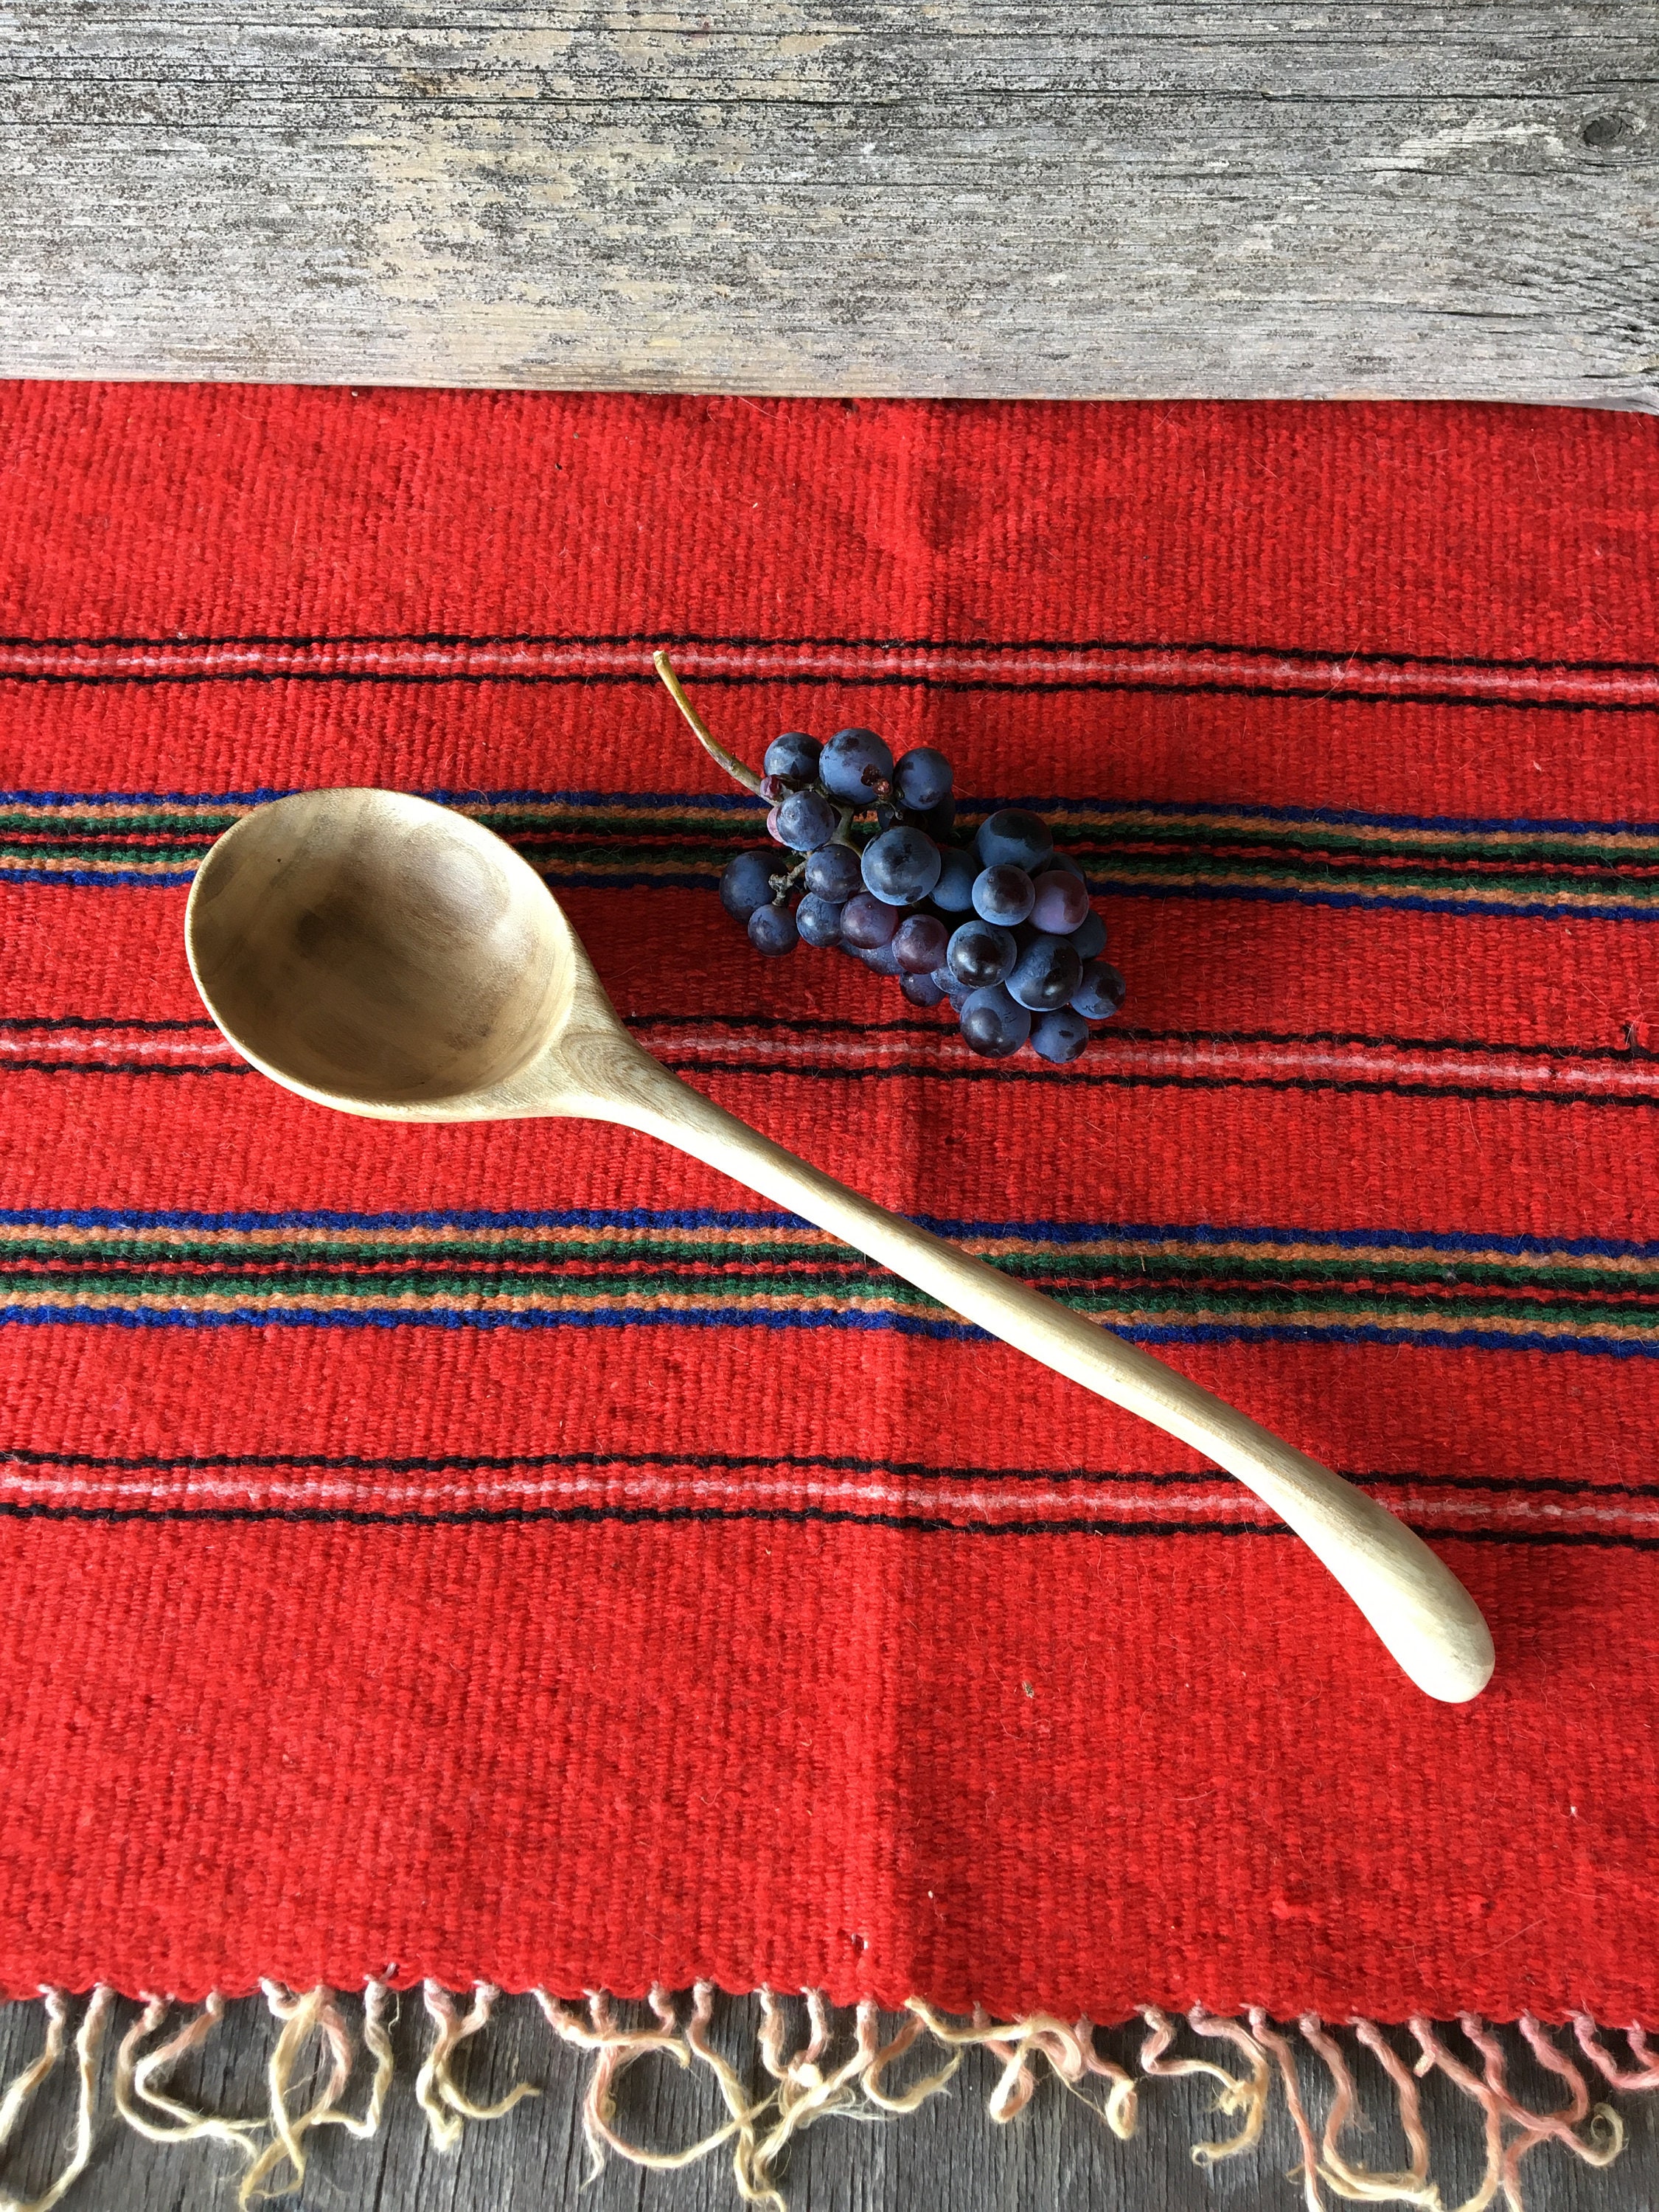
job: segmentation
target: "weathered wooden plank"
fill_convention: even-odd
[[[875,2208],[948,2206],[951,2212],[1210,2212],[1218,2203],[1291,2212],[1304,2201],[1299,2182],[1285,2178],[1301,2155],[1281,2098],[1276,2096],[1261,2144],[1247,2156],[1204,2172],[1190,2161],[1192,2144],[1231,2134],[1235,2123],[1212,2112],[1214,2083],[1199,2077],[1147,2083],[1137,2136],[1126,2145],[1050,2078],[1016,2122],[996,2128],[984,2110],[998,2068],[975,2053],[949,2094],[903,2119],[823,2123],[798,2140],[785,2184],[793,2212],[875,2212]],[[297,2208],[383,2207],[386,2212],[541,2212],[580,2204],[597,2212],[726,2212],[739,2202],[721,2156],[678,2173],[642,2173],[614,2160],[592,2188],[578,2192],[589,2168],[579,2119],[584,2063],[553,2042],[531,2001],[509,2000],[464,2063],[465,2086],[480,2102],[499,2098],[523,2078],[544,2090],[500,2122],[469,2128],[457,2154],[434,2153],[410,2086],[427,2035],[419,1999],[405,1997],[393,2037],[400,2069],[380,2136],[364,2144],[332,2128],[312,2136],[313,2162]],[[66,2211],[173,2212],[233,2204],[235,2162],[221,2147],[144,2143],[111,2115],[108,2050],[95,2160]],[[1522,2171],[1529,2212],[1648,2212],[1659,2193],[1659,2099],[1620,2100],[1631,2141],[1611,2171],[1589,2170],[1554,2144],[1529,2153]],[[222,2029],[176,2078],[183,2093],[220,2112],[258,2111],[276,2027],[259,1999],[231,2004]],[[711,2082],[648,2063],[623,2077],[618,2125],[630,2139],[666,2147],[687,2142],[724,2117]],[[1484,2164],[1480,2118],[1468,2100],[1437,2074],[1423,2085],[1423,2107],[1443,2203],[1458,2204],[1474,2193]],[[16,2197],[42,2190],[59,2165],[74,2094],[64,2068],[0,2167],[0,2189]],[[1366,2125],[1347,2143],[1348,2154],[1376,2167],[1404,2164],[1406,2152],[1386,2082],[1369,2062],[1356,2069]],[[40,2047],[40,2007],[0,2006],[0,2080],[8,2080]],[[731,2000],[716,2014],[716,2040],[745,2075],[754,2069],[755,2002]],[[1515,2090],[1541,2110],[1559,2101],[1561,2085],[1542,2072],[1507,2031]],[[1318,2065],[1304,2063],[1303,2079],[1317,2126],[1329,2092]],[[1139,2035],[1117,2030],[1100,2041],[1132,2065]],[[121,2006],[115,2031],[125,2030],[136,2008]]]
[[[235,13],[216,0],[31,4],[0,15],[0,222],[6,240],[0,372],[963,395],[1476,395],[1650,407],[1659,397],[1659,7],[1553,0],[1463,5],[938,5],[887,0],[697,9],[311,0]]]

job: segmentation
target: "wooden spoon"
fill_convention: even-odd
[[[949,1309],[1096,1394],[1130,1409],[1233,1473],[1274,1510],[1340,1582],[1405,1672],[1430,1696],[1453,1703],[1474,1698],[1491,1677],[1494,1652],[1484,1619],[1462,1585],[1418,1537],[1376,1503],[1156,1358],[847,1188],[721,1109],[636,1047],[623,1026],[558,904],[535,872],[494,834],[461,814],[403,793],[353,787],[295,794],[251,811],[216,842],[195,878],[185,923],[188,956],[201,997],[229,1042],[257,1068],[307,1099],[356,1115],[390,1120],[443,1121],[541,1116],[599,1118],[643,1132],[680,1148],[890,1267]]]

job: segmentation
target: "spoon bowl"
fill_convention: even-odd
[[[254,810],[216,843],[193,884],[186,926],[187,950],[198,988],[226,1036],[253,1064],[302,1094],[360,1112],[415,1115],[501,1086],[544,1051],[573,1006],[577,943],[552,894],[532,869],[498,837],[465,817],[406,795],[368,789],[297,794]]]
[[[1456,1703],[1478,1694],[1493,1669],[1486,1623],[1461,1583],[1419,1538],[1373,1499],[1149,1354],[843,1186],[720,1109],[641,1050],[629,1037],[556,900],[531,867],[492,833],[458,812],[401,793],[347,788],[295,794],[251,811],[217,841],[198,874],[186,910],[186,951],[203,1000],[228,1041],[252,1065],[305,1098],[356,1115],[411,1121],[588,1115],[644,1132],[686,1152],[878,1261],[959,1315],[1096,1394],[1129,1408],[1235,1474],[1271,1506],[1343,1585],[1400,1666],[1430,1696]]]

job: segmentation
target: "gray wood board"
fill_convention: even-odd
[[[793,2212],[1200,2212],[1200,2207],[1297,2212],[1301,2186],[1285,2177],[1300,2155],[1279,2093],[1260,2148],[1206,2174],[1190,2162],[1190,2145],[1232,2130],[1211,2111],[1213,2086],[1198,2079],[1146,2083],[1138,2136],[1124,2145],[1050,2077],[1017,2120],[998,2128],[983,2108],[998,2069],[982,2053],[971,2055],[951,2092],[907,2118],[823,2121],[794,2145],[785,2185]],[[530,2000],[507,2001],[458,2067],[469,2094],[486,2102],[526,2078],[544,2090],[499,2122],[470,2128],[457,2154],[435,2153],[410,2087],[428,2033],[418,1996],[405,1996],[394,2036],[400,2070],[380,2135],[368,2144],[320,2130],[299,2206],[322,2212],[552,2212],[562,2206],[616,2212],[715,2212],[739,2203],[722,2156],[678,2174],[645,2173],[614,2160],[591,2188],[579,2114],[586,2062],[554,2041]],[[107,2100],[112,2044],[137,2009],[123,2004],[105,2054],[104,2114],[93,2166],[65,2201],[70,2212],[172,2212],[234,2205],[235,2160],[213,2145],[151,2146],[113,2118]],[[1659,2097],[1621,2100],[1630,2141],[1611,2171],[1594,2172],[1548,2142],[1529,2154],[1522,2169],[1529,2212],[1650,2212],[1659,2199]],[[246,2114],[260,2109],[264,2068],[277,2029],[258,1999],[232,2004],[222,2028],[177,2076],[177,2087],[217,2111]],[[708,2077],[688,2081],[666,2065],[645,2063],[623,2077],[618,2125],[637,2141],[683,2144],[724,2115]],[[1483,2166],[1480,2122],[1472,2104],[1437,2074],[1424,2085],[1424,2108],[1445,2205],[1459,2204],[1474,2190]],[[0,2168],[0,2191],[16,2197],[41,2190],[57,2169],[74,2106],[70,2066],[64,2065]],[[1357,2069],[1372,2130],[1351,2139],[1349,2152],[1373,2166],[1403,2164],[1405,2151],[1385,2083],[1369,2063]],[[43,2026],[39,2007],[0,2007],[0,2079],[8,2079],[38,2051]],[[716,2014],[716,2041],[742,2069],[752,2069],[757,2006],[750,2000],[725,2002]],[[1560,2103],[1563,2086],[1538,2069],[1512,2030],[1505,2032],[1512,2087],[1539,2110]],[[1304,2052],[1303,2082],[1319,2125],[1328,2095],[1322,2070]],[[1100,2039],[1131,2067],[1140,2036],[1124,2029]],[[1185,2039],[1181,2048],[1213,2057],[1216,2047]]]
[[[1000,0],[850,0],[710,8],[514,5],[507,0],[27,0],[0,9],[0,374],[749,392],[1150,397],[1394,394],[1654,406],[1659,400],[1659,7],[1651,0],[1462,0],[1462,4],[1000,4]]]

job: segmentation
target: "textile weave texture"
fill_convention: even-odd
[[[1630,416],[1430,406],[1048,406],[12,385],[0,436],[0,1560],[4,1571],[0,1984],[232,1991],[386,1978],[638,1993],[659,1980],[1119,2018],[1138,2005],[1656,2020],[1659,1411],[1659,669],[1654,544],[1659,425]],[[1401,1677],[1340,1591],[1249,1494],[1177,1444],[972,1333],[875,1268],[648,1139],[583,1124],[395,1127],[329,1115],[243,1069],[203,1015],[182,953],[187,881],[216,834],[261,795],[349,781],[418,790],[478,811],[546,872],[639,1041],[761,1130],[1139,1341],[1374,1492],[1436,1545],[1489,1615],[1498,1672],[1471,1707],[1437,1707]],[[696,748],[650,671],[662,643],[722,740],[752,761],[777,730],[862,724],[949,753],[967,802],[1037,804],[1090,873],[1130,1001],[1077,1066],[972,1060],[948,1020],[831,952],[759,959],[714,895],[760,812]]]

